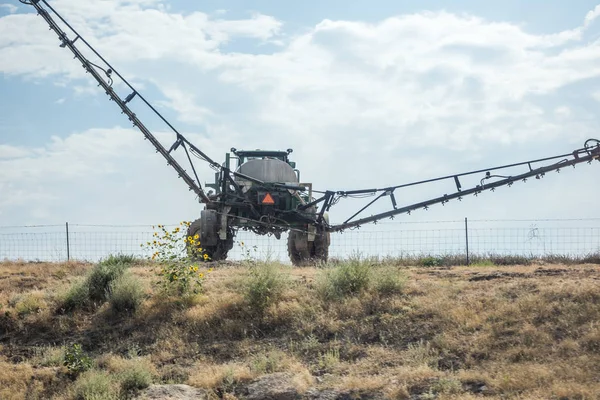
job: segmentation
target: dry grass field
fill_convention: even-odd
[[[182,383],[206,389],[216,398],[236,398],[239,387],[267,373],[289,372],[300,394],[310,388],[347,392],[355,398],[418,399],[600,399],[600,265],[557,265],[441,267],[410,267],[353,260],[320,267],[293,268],[276,264],[224,264],[207,273],[203,293],[183,297],[165,294],[155,285],[157,265],[139,262],[124,263],[140,294],[135,310],[119,309],[117,302],[100,300],[68,306],[74,287],[96,266],[82,263],[0,263],[0,399],[105,399],[128,398],[150,383]]]

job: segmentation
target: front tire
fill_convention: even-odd
[[[225,240],[218,239],[216,245],[206,246],[202,245],[202,234],[201,236],[203,222],[201,217],[191,223],[188,228],[187,237],[195,237],[197,234],[200,239],[198,245],[191,244],[186,241],[186,247],[188,254],[193,260],[200,261],[204,260],[203,254],[207,254],[211,261],[218,261],[225,260],[227,257],[228,251],[233,248],[233,233],[229,228],[227,234],[227,239]],[[203,251],[198,251],[200,247]]]

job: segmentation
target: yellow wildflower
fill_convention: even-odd
[[[208,260],[209,257],[208,254],[205,253],[203,256],[204,260]]]
[[[204,274],[203,273],[199,273],[198,276],[200,279],[204,277]]]
[[[194,239],[197,240],[199,239],[199,235],[197,233],[195,236],[194,234]]]

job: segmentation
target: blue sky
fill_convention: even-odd
[[[295,148],[294,157],[305,178],[321,189],[347,189],[382,186],[571,151],[589,137],[599,137],[600,56],[598,11],[594,2],[520,1],[323,2],[135,0],[87,2],[56,0],[50,2],[160,109],[176,126],[218,161],[229,148]],[[63,222],[139,224],[193,219],[201,209],[182,183],[90,80],[39,18],[24,5],[3,0],[0,17],[0,226]],[[466,216],[503,218],[594,217],[597,169],[596,164],[542,183],[435,210],[414,218],[452,219]],[[136,111],[168,146],[173,139],[163,126],[132,102]],[[440,194],[447,187],[432,187],[402,195],[406,202]],[[355,206],[341,205],[332,218],[339,219]],[[213,172],[207,167],[200,172],[210,181]]]
[[[164,1],[171,12],[187,14],[196,11],[202,11],[233,19],[244,18],[255,12],[273,16],[284,23],[283,32],[289,36],[303,32],[325,19],[364,21],[374,23],[393,16],[430,10],[444,10],[458,14],[467,13],[493,21],[509,21],[522,26],[530,33],[547,34],[576,27],[581,24],[582,17],[597,4],[593,1],[580,0],[568,2],[540,0],[525,2],[515,0],[511,1],[483,2],[474,0],[449,2],[439,1],[405,2],[391,1],[368,2],[335,0],[331,1],[281,2],[268,0],[258,1],[231,1],[215,0],[202,2],[200,9],[198,3],[184,0]],[[1,118],[3,143],[14,145],[31,145],[52,135],[64,136],[94,126],[110,127],[120,123],[119,115],[111,111],[110,107],[102,107],[101,99],[96,98],[90,102],[90,97],[78,102],[77,115],[70,118],[59,112],[61,105],[55,102],[74,97],[70,87],[57,87],[52,79],[24,79],[19,76],[3,75],[0,81],[0,92],[6,94],[0,97],[0,106],[4,111]],[[224,51],[262,52],[273,47],[240,38],[223,46]],[[28,103],[32,105],[36,113],[51,130],[41,130],[31,120],[30,110],[19,105]],[[2,4],[18,6],[18,12],[32,11],[28,7],[15,1]],[[9,7],[1,7],[0,17],[10,15]],[[155,98],[160,94],[155,91],[146,94]]]

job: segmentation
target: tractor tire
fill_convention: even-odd
[[[294,266],[303,266],[310,263],[327,262],[328,256],[328,252],[330,241],[330,232],[318,233],[317,234],[313,242],[308,242],[306,234],[302,232],[294,231],[290,231],[288,237],[288,254]],[[302,246],[297,246],[298,241],[306,241],[306,244]]]
[[[218,240],[216,245],[208,246],[203,246],[201,242],[199,246],[203,249],[203,253],[208,255],[210,261],[218,261],[225,260],[227,257],[228,251],[233,248],[233,233],[228,230],[227,240]],[[202,226],[202,219],[200,218],[191,223],[188,229],[186,237],[192,236],[193,238],[196,234],[200,235]],[[189,255],[196,261],[202,261],[205,259],[194,249],[190,247],[193,246],[186,242],[186,247]]]
[[[321,262],[325,263],[328,259],[328,251],[330,243],[330,232],[322,232],[317,234],[314,241],[310,247],[309,245],[311,259],[317,262]]]
[[[306,246],[302,249],[296,246],[297,241],[302,240],[304,233],[292,230],[290,230],[288,236],[288,254],[291,261],[294,266],[301,266],[306,265],[310,258],[310,252],[308,246]]]

